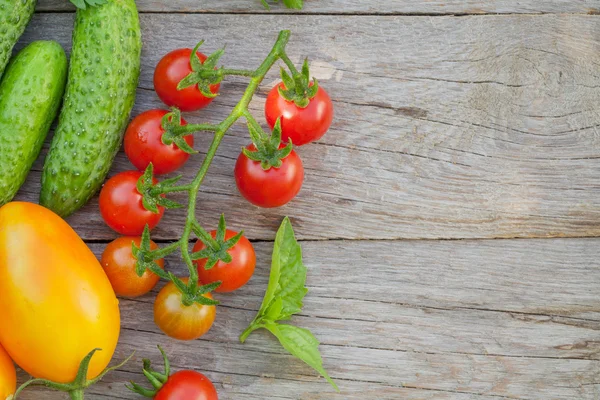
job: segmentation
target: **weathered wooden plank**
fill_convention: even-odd
[[[495,16],[458,18],[289,16],[284,19],[266,15],[170,15],[148,14],[142,16],[144,40],[143,68],[135,113],[161,105],[152,90],[152,69],[163,53],[179,46],[192,46],[196,39],[206,38],[208,51],[227,43],[226,65],[246,67],[257,66],[270,47],[278,29],[291,28],[295,34],[289,47],[293,60],[308,56],[313,60],[313,71],[335,99],[337,118],[331,131],[317,144],[300,149],[308,173],[300,196],[288,207],[265,211],[249,205],[238,195],[232,175],[234,160],[248,140],[243,124],[238,124],[224,142],[203,189],[198,216],[202,223],[214,224],[218,215],[225,210],[231,222],[246,229],[252,239],[272,239],[281,215],[293,216],[299,238],[442,238],[587,236],[600,236],[600,187],[595,183],[600,155],[600,103],[598,66],[600,62],[600,19],[590,16]],[[56,38],[69,48],[72,14],[42,14],[35,17],[20,45],[37,38]],[[211,108],[186,116],[191,121],[219,121],[231,109],[243,89],[242,80],[224,84],[223,93]],[[85,238],[106,239],[115,235],[100,222],[96,201],[69,220]],[[183,212],[170,212],[155,233],[157,238],[170,239],[180,234]],[[34,171],[18,198],[32,200],[37,199],[39,172]],[[275,70],[251,107],[259,118],[265,93],[278,78]],[[184,172],[189,178],[199,166],[201,154],[185,167]],[[122,153],[118,158],[113,172],[131,168]],[[206,134],[198,134],[198,149],[205,150],[210,139]],[[261,34],[247,33],[248,25],[261,26]]]
[[[495,14],[514,13],[598,13],[600,7],[595,0],[546,0],[542,1],[528,0],[524,1],[506,0],[438,0],[428,1],[396,0],[392,1],[378,0],[363,1],[359,0],[306,0],[304,10],[287,10],[281,6],[273,5],[273,12],[331,14],[404,14],[402,13],[435,15],[454,14],[482,14],[491,13]],[[138,0],[138,7],[141,12],[226,13],[265,13],[265,9],[260,4],[259,0],[182,0],[168,1]],[[39,0],[38,11],[64,11],[75,9],[65,0]]]
[[[294,323],[312,330],[321,341],[325,366],[342,387],[342,394],[336,394],[307,367],[280,350],[275,340],[266,333],[256,333],[243,345],[236,339],[260,305],[267,282],[271,243],[255,243],[259,263],[255,277],[237,293],[218,296],[223,303],[219,309],[215,326],[203,339],[187,343],[173,341],[162,335],[152,322],[152,294],[136,300],[121,300],[123,330],[117,357],[123,357],[135,349],[136,360],[92,390],[92,398],[137,398],[124,390],[123,383],[133,379],[140,381],[139,364],[143,356],[159,362],[156,344],[162,344],[170,355],[176,369],[190,367],[204,372],[216,382],[222,399],[466,399],[489,400],[501,398],[524,399],[596,399],[600,393],[600,342],[600,305],[596,296],[600,285],[597,254],[599,239],[549,239],[542,240],[446,241],[320,241],[303,243],[306,264],[309,268],[308,281],[309,292],[302,315],[294,318]],[[181,264],[174,258],[168,261],[168,269],[182,274]],[[32,391],[22,399],[37,399],[40,392]],[[92,244],[92,248],[99,256],[103,244]],[[62,396],[43,392],[46,399],[58,399]]]

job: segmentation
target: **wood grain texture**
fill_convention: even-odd
[[[193,45],[197,39],[207,38],[206,51],[227,43],[227,53],[223,60],[228,66],[253,67],[259,64],[282,27],[295,32],[288,50],[296,62],[307,56],[312,60],[312,70],[334,98],[337,116],[332,129],[319,143],[299,149],[307,171],[304,189],[291,205],[275,210],[261,210],[250,205],[238,195],[231,172],[240,148],[248,142],[246,129],[240,122],[223,143],[202,190],[197,218],[210,227],[223,210],[234,226],[244,227],[252,239],[272,239],[282,215],[291,216],[300,239],[346,238],[350,239],[461,238],[595,236],[600,235],[600,186],[596,184],[600,155],[600,74],[600,18],[593,16],[552,16],[408,17],[297,16],[239,15],[176,15],[146,14],[141,17],[144,41],[143,68],[135,113],[161,105],[152,89],[152,72],[161,54],[178,47]],[[36,38],[55,38],[69,48],[72,14],[37,14],[19,46]],[[244,81],[234,80],[223,84],[223,93],[209,109],[186,116],[189,121],[220,121],[240,97]],[[87,239],[108,239],[115,236],[100,220],[95,200],[68,221]],[[169,212],[154,236],[160,239],[175,239],[181,231],[183,212]],[[40,160],[18,198],[33,201],[38,197]],[[259,119],[265,94],[277,81],[277,71],[272,71],[251,107]],[[201,161],[201,153],[182,170],[189,180]],[[118,155],[113,172],[131,168],[123,154]],[[202,153],[210,141],[208,134],[197,134],[197,147]],[[261,26],[261,30],[248,34],[247,26]]]
[[[135,349],[137,353],[134,361],[91,390],[89,399],[136,399],[122,385],[129,380],[143,381],[140,371],[141,358],[148,357],[159,363],[158,343],[165,347],[176,369],[191,368],[204,372],[217,383],[220,399],[328,399],[443,399],[466,400],[522,399],[537,400],[559,399],[596,400],[600,395],[600,309],[597,295],[600,285],[599,262],[597,256],[600,239],[547,239],[543,240],[391,241],[319,241],[303,243],[309,290],[303,313],[292,320],[295,324],[311,329],[321,341],[325,366],[343,390],[338,395],[309,368],[282,351],[274,339],[264,332],[254,333],[244,346],[237,339],[260,305],[267,282],[272,243],[256,242],[258,269],[251,282],[238,293],[218,296],[221,301],[215,326],[203,339],[187,343],[172,341],[161,334],[152,322],[152,294],[139,299],[121,301],[123,330],[116,358],[122,358]],[[20,396],[23,400],[64,398],[59,394],[35,390]],[[169,259],[166,268],[182,274],[179,260]],[[103,244],[91,244],[98,256],[104,248]]]
[[[305,7],[302,11],[294,10],[288,10],[279,5],[273,5],[272,12],[323,14],[422,14],[440,15],[449,14],[524,13],[595,13],[600,12],[600,6],[596,0],[527,0],[523,1],[511,0],[431,0],[425,1],[403,0],[305,0]],[[138,0],[137,4],[141,12],[224,13],[266,13],[258,0],[176,0],[170,1]],[[75,8],[65,0],[39,0],[38,11],[69,11]]]

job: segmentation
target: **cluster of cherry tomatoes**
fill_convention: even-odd
[[[160,278],[148,270],[140,277],[136,272],[136,259],[132,253],[132,242],[139,247],[145,226],[153,229],[160,221],[165,211],[164,207],[158,205],[158,214],[145,209],[137,184],[145,169],[152,163],[155,175],[169,174],[182,167],[191,155],[174,144],[163,144],[163,117],[170,111],[156,109],[144,112],[133,119],[126,131],[124,141],[125,153],[137,170],[121,172],[108,180],[100,194],[100,209],[102,217],[111,228],[123,235],[108,245],[103,253],[101,262],[117,295],[128,297],[142,296],[152,290]],[[241,151],[236,163],[234,174],[238,190],[249,202],[261,207],[276,207],[284,205],[299,193],[304,177],[304,169],[300,158],[294,150],[281,161],[281,167],[264,169],[260,162],[252,160]],[[271,90],[266,102],[265,113],[267,122],[273,128],[280,118],[283,148],[289,140],[298,147],[321,138],[329,128],[333,118],[333,106],[328,94],[320,87],[307,106],[302,108],[282,97],[279,88],[283,83]],[[196,339],[209,330],[215,319],[216,307],[196,303],[186,306],[182,304],[182,295],[173,282],[169,282],[158,294],[154,307],[154,318],[159,328],[172,337],[184,340]],[[213,99],[202,94],[196,84],[178,91],[177,85],[193,71],[190,63],[191,49],[178,49],[168,54],[159,61],[154,74],[154,86],[157,94],[167,106],[176,107],[183,111],[195,111],[208,105]],[[234,246],[227,250],[233,260],[228,263],[220,261],[211,269],[205,270],[206,259],[197,260],[199,280],[203,285],[221,281],[217,292],[231,292],[245,285],[253,275],[256,263],[255,253],[251,243],[243,236]],[[238,233],[227,229],[221,240],[228,240]],[[191,149],[194,144],[194,137],[190,134],[183,138]],[[205,245],[199,240],[194,247],[194,252],[202,250]],[[220,84],[210,85],[210,92],[218,94]],[[206,61],[206,55],[196,52],[201,62]],[[164,260],[156,260],[157,265],[164,270]],[[213,239],[218,235],[217,231],[211,231]],[[159,247],[152,241],[152,250]],[[256,150],[253,144],[247,149]]]

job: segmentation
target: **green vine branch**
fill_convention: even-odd
[[[198,193],[222,140],[231,127],[242,117],[248,124],[252,139],[260,152],[272,154],[271,161],[275,166],[280,158],[291,150],[291,144],[280,151],[278,147],[281,134],[278,124],[269,138],[249,112],[249,104],[264,78],[278,60],[282,60],[293,67],[290,71],[294,77],[299,74],[286,53],[285,49],[291,35],[290,31],[284,30],[279,35],[271,51],[259,67],[254,71],[220,68],[216,68],[216,62],[223,55],[223,50],[219,50],[211,55],[203,65],[195,65],[191,74],[184,79],[186,85],[190,82],[195,82],[201,88],[200,80],[206,88],[209,83],[218,82],[226,75],[243,76],[248,77],[250,81],[240,100],[225,119],[218,124],[189,124],[183,125],[180,110],[174,109],[162,119],[162,126],[165,131],[162,141],[168,144],[184,142],[183,137],[194,132],[203,131],[214,132],[214,136],[201,165],[193,180],[188,184],[176,186],[181,176],[168,179],[158,183],[153,182],[152,166],[150,164],[138,183],[138,189],[143,196],[144,208],[158,213],[158,207],[175,208],[183,206],[166,198],[164,194],[180,192],[185,192],[188,196],[185,225],[180,239],[164,248],[155,250],[150,250],[150,232],[146,226],[139,248],[133,244],[133,253],[137,260],[137,273],[141,276],[147,269],[164,279],[172,281],[183,294],[183,304],[189,306],[195,302],[201,304],[218,304],[202,295],[217,288],[220,283],[200,286],[197,268],[193,262],[199,258],[208,258],[209,266],[226,257],[226,250],[234,245],[236,240],[225,242],[213,239],[196,219],[196,212]],[[179,250],[189,272],[189,279],[186,283],[181,279],[159,268],[155,261]],[[189,245],[192,234],[205,243],[207,249],[203,254],[190,253]],[[224,227],[225,222],[222,217],[220,224]]]

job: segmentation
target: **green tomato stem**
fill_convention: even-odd
[[[69,397],[70,395],[71,400],[84,400],[84,391],[82,390],[74,390],[76,391],[69,392]]]
[[[251,77],[254,75],[255,71],[236,69],[223,69],[221,70],[223,75],[240,76]]]
[[[251,80],[242,97],[238,103],[227,118],[218,125],[214,137],[201,166],[190,186],[189,191],[189,198],[186,221],[180,244],[182,257],[188,268],[190,275],[188,284],[190,288],[198,286],[198,272],[191,258],[189,250],[189,241],[193,225],[197,223],[195,215],[198,192],[213,160],[220,144],[224,136],[234,123],[241,117],[248,113],[248,107],[261,82],[277,60],[285,56],[285,48],[290,36],[290,31],[281,31],[277,40],[273,48],[267,57],[263,62],[252,74]],[[200,125],[186,125],[190,129],[194,129]],[[203,128],[207,126],[202,125]]]

